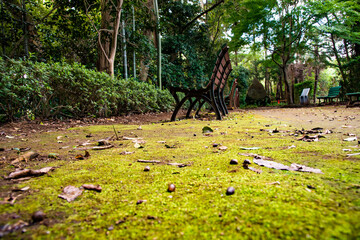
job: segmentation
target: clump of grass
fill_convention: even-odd
[[[223,121],[207,121],[191,120],[143,125],[140,131],[136,125],[118,125],[81,127],[62,132],[48,133],[36,135],[36,141],[28,143],[44,155],[49,152],[59,152],[60,159],[45,163],[37,161],[30,163],[33,168],[48,166],[58,167],[52,174],[14,185],[3,185],[0,190],[5,193],[13,187],[31,186],[31,190],[13,206],[0,205],[2,215],[16,213],[25,221],[30,221],[32,213],[40,209],[47,214],[46,224],[34,224],[25,233],[15,232],[6,236],[11,238],[82,239],[107,238],[112,239],[219,239],[356,239],[360,228],[359,172],[360,166],[358,157],[346,158],[342,150],[346,145],[338,134],[331,134],[317,142],[302,142],[292,135],[295,127],[258,116],[244,113],[235,113]],[[262,170],[261,174],[244,169],[239,165],[229,165],[230,160],[236,158],[240,163],[248,157],[238,154],[250,152],[269,157],[282,164],[298,163],[321,169],[325,174],[316,174],[268,169],[253,164],[251,166]],[[85,135],[91,132],[94,140],[114,135],[114,127],[121,139],[110,142],[116,147],[101,151],[92,151],[89,159],[75,160],[74,156],[80,152],[72,147],[86,140]],[[72,185],[79,187],[83,184],[99,184],[103,189],[101,193],[85,190],[82,195],[70,203],[57,197],[65,186]],[[190,165],[182,168],[165,164],[146,164],[137,162],[138,159],[158,160],[164,163],[175,162]],[[121,136],[140,137],[146,141],[144,148],[136,149],[130,140],[122,140]],[[62,145],[70,145],[69,149],[60,149],[56,139],[57,135],[65,135]],[[215,131],[207,136],[201,133],[204,126],[210,127]],[[224,152],[212,147],[214,143],[229,147]],[[225,193],[229,186],[235,187],[235,194],[228,197]],[[176,192],[168,192],[167,188],[170,183],[176,184]],[[282,130],[277,134],[259,129],[275,129]],[[241,147],[261,147],[257,150],[241,150]],[[13,169],[6,167],[0,171],[3,175]],[[150,172],[143,172],[145,165],[150,165]],[[136,152],[128,155],[120,155],[122,151]],[[0,223],[15,223],[16,219]],[[138,205],[138,200],[147,200]],[[162,141],[172,147],[168,149]],[[292,144],[297,147],[288,149]]]

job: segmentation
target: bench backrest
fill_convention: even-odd
[[[340,92],[341,86],[335,86],[337,87],[332,87],[329,89],[328,96],[330,97],[334,97],[338,96]]]
[[[221,91],[225,88],[227,80],[232,70],[228,49],[229,49],[229,47],[225,45],[220,51],[211,76],[210,81],[210,85],[213,90],[217,90]]]

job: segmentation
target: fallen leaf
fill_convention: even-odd
[[[144,144],[147,142],[145,141],[146,140],[136,139],[132,141],[133,143]]]
[[[176,148],[176,146],[175,145],[171,145],[165,144],[165,147],[168,148]]]
[[[137,205],[147,202],[147,200],[138,200],[136,203]]]
[[[290,167],[273,161],[271,161],[260,159],[255,158],[254,157],[253,162],[256,164],[260,166],[264,166],[264,167],[276,169],[281,170],[290,170]]]
[[[324,174],[320,169],[313,168],[302,165],[296,163],[292,163],[290,166],[290,170],[292,171],[305,172],[317,173]]]
[[[344,139],[344,141],[356,141],[357,139],[357,137],[352,137]]]
[[[64,188],[62,194],[58,195],[58,197],[67,200],[69,202],[73,201],[74,200],[79,196],[82,194],[83,190],[77,187],[71,185]]]
[[[218,149],[222,151],[224,151],[228,149],[228,147],[224,146],[220,146]]]
[[[106,146],[111,145],[108,140],[102,139],[101,139],[97,141],[96,145],[99,146]]]
[[[4,236],[5,235],[15,231],[17,231],[25,227],[29,226],[29,223],[22,221],[24,220],[20,220],[13,224],[7,224],[1,228],[0,233],[0,235]]]
[[[202,133],[205,133],[203,134],[208,133],[212,133],[213,131],[213,129],[207,126],[206,126],[202,128]]]
[[[119,154],[124,155],[129,155],[134,153],[136,152],[130,152],[124,151]]]
[[[27,162],[28,161],[34,159],[39,156],[39,154],[33,151],[29,151],[31,152],[27,152],[20,156],[18,158],[11,162],[11,164],[13,164],[23,161]]]
[[[83,184],[82,187],[87,190],[93,190],[99,192],[103,191],[102,190],[101,186],[99,185],[87,184]]]
[[[140,149],[138,148],[143,148],[143,146],[138,143],[135,143],[134,146],[135,148]]]
[[[127,137],[123,136],[123,140],[140,140],[144,138],[139,138]]]
[[[280,185],[280,182],[279,181],[275,181],[277,182],[265,183],[268,185]]]
[[[241,150],[255,150],[262,149],[260,147],[240,147]]]
[[[248,169],[255,172],[259,174],[262,173],[262,170],[251,167],[248,167]]]
[[[311,142],[317,142],[319,138],[319,135],[311,136],[306,135],[302,137],[303,138],[297,139],[300,141]]]
[[[138,159],[137,162],[146,163],[161,163],[161,161],[157,160],[146,160]]]
[[[48,156],[48,158],[54,158],[54,159],[58,158],[58,154],[56,153],[49,153]]]
[[[86,150],[84,151],[89,150],[103,150],[108,149],[114,147],[114,146],[110,144],[110,145],[99,146],[89,147],[81,148],[77,148],[77,150]]]
[[[85,150],[85,154],[84,157],[86,158],[90,157],[90,153],[89,152]]]
[[[352,154],[347,154],[347,158],[348,157],[359,155],[360,155],[360,153],[354,153]]]

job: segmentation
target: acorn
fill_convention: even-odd
[[[167,191],[170,192],[174,192],[175,190],[175,185],[173,184],[169,184],[168,189]]]
[[[33,213],[32,218],[33,222],[39,222],[45,219],[46,215],[43,211],[37,211]]]
[[[245,159],[243,163],[243,168],[245,169],[249,169],[248,165],[251,164],[250,160],[246,159]]]
[[[237,165],[238,164],[238,160],[236,159],[231,159],[230,162],[231,165]]]
[[[234,187],[228,187],[226,193],[226,195],[232,195],[236,192],[235,191]]]

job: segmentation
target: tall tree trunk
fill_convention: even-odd
[[[316,96],[318,84],[320,71],[319,60],[319,54],[318,45],[316,45],[314,51],[315,60],[314,73],[315,77],[314,81],[313,98],[313,102],[316,103]]]
[[[149,54],[143,54],[143,55],[138,57],[140,58],[139,61],[140,66],[139,73],[139,79],[142,81],[146,81],[148,77],[148,73],[149,69],[148,65],[146,63],[150,58]],[[155,16],[151,10],[152,9],[154,9],[154,4],[153,0],[147,0],[146,5],[147,9],[149,9],[148,14],[151,22],[152,21],[156,21]],[[150,29],[145,29],[143,33],[144,37],[145,36],[154,43],[155,46],[156,44],[156,42],[154,37],[156,36],[154,31]]]
[[[133,51],[133,77],[136,78],[136,57],[135,48]],[[133,27],[132,31],[133,29],[133,34],[135,34],[135,19],[134,8],[132,5],[132,10],[133,20],[132,25],[133,23],[132,27]]]
[[[24,54],[27,58],[29,55],[29,47],[28,49],[29,44],[28,35],[27,20],[27,16],[26,11],[27,13],[25,0],[23,0],[22,3],[22,19],[23,27],[24,45]]]
[[[124,76],[127,81],[128,76],[128,72],[127,57],[126,40],[125,26],[125,22],[123,20],[122,23],[122,27],[123,43],[123,54],[124,70]]]
[[[98,42],[98,58],[97,67],[99,71],[104,71],[109,73],[110,65],[109,61],[108,61],[106,56],[109,56],[110,52],[110,45],[111,41],[109,32],[104,32],[100,38]],[[111,15],[111,8],[108,7],[109,2],[110,1],[106,0],[105,1],[101,1],[101,24],[100,28],[103,29],[107,29],[111,27],[112,19],[113,19]],[[102,49],[101,47],[102,44]]]
[[[157,52],[157,73],[159,88],[162,89],[162,80],[161,76],[162,72],[161,67],[161,57],[162,59],[161,52],[161,39],[159,14],[158,1],[156,0],[154,0],[154,5],[156,17],[156,34]]]
[[[112,1],[106,0],[101,0],[101,13],[102,17],[101,26],[102,28],[98,30],[98,42],[100,51],[99,56],[98,67],[99,71],[106,71],[110,76],[114,76],[114,65],[117,48],[117,40],[119,32],[121,12],[123,0],[117,0],[116,5],[112,5]],[[112,10],[115,10],[116,14],[115,19],[111,15]],[[102,33],[105,33],[104,37],[102,37]]]
[[[337,61],[339,70],[341,75],[343,79],[343,81],[346,81],[346,75],[345,75],[343,67],[337,50],[335,41],[334,36],[331,32],[331,39],[332,43],[333,51],[335,55],[335,57]]]
[[[2,18],[6,17],[4,15],[4,11],[3,0],[0,0],[1,2],[1,30],[2,38],[3,38],[2,41],[1,40],[2,46],[2,56],[5,56],[5,44],[6,44],[5,42],[4,23],[4,19]]]
[[[270,89],[270,78],[269,67],[266,67],[265,70],[265,89],[266,91],[268,96],[271,94]]]

